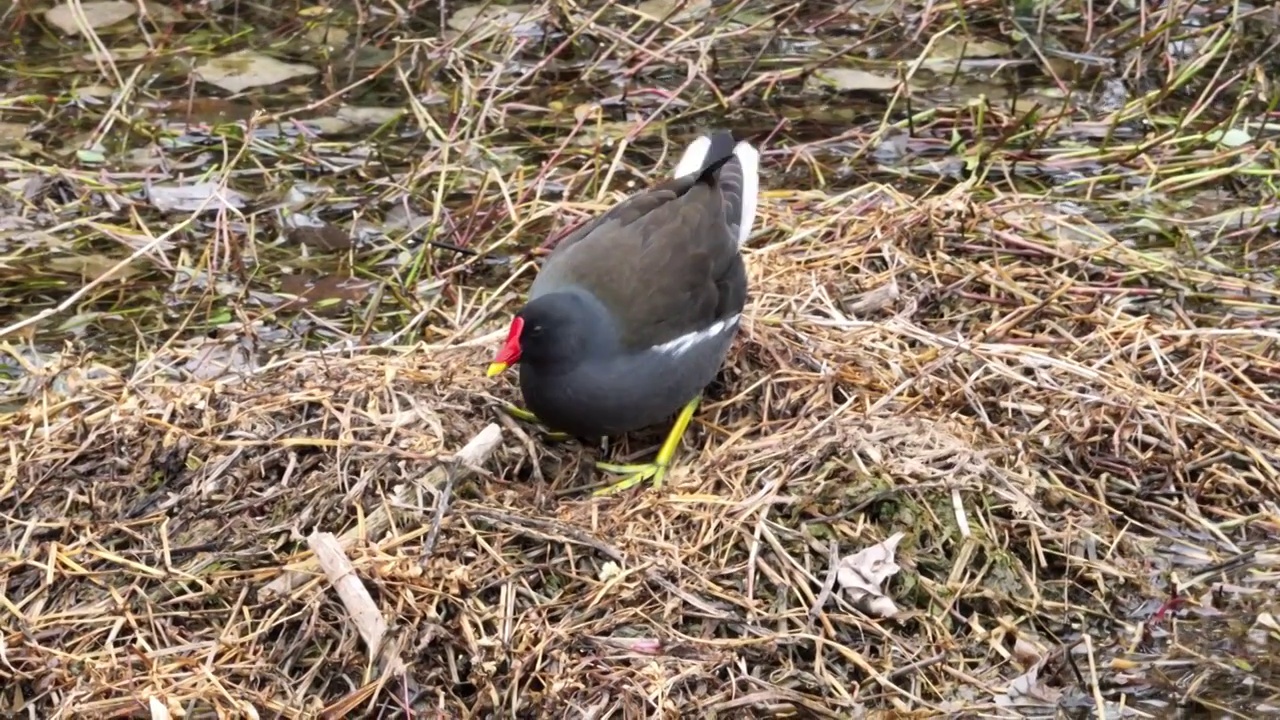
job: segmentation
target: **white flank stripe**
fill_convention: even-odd
[[[740,314],[736,314],[727,318],[717,321],[706,328],[683,335],[659,345],[652,347],[653,351],[679,357],[701,343],[712,339],[726,332],[735,328],[740,318]]]
[[[679,177],[696,172],[701,169],[711,144],[710,138],[704,135],[699,137],[689,145],[675,169],[672,176]]]
[[[759,152],[747,142],[743,141],[737,144],[733,152],[738,159],[742,167],[743,178],[742,199],[742,212],[739,229],[738,245],[742,246],[750,236],[758,204],[759,180],[758,176],[759,160]]]

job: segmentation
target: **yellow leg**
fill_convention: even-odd
[[[516,406],[504,403],[504,411],[519,420],[534,424],[543,425],[539,419],[532,413]],[[549,439],[556,441],[566,441],[570,439],[569,434],[555,431],[546,430],[546,434]]]
[[[611,473],[628,475],[618,482],[594,492],[595,496],[611,495],[623,491],[651,478],[654,490],[660,489],[665,475],[678,448],[682,437],[690,422],[700,402],[700,395],[687,403],[677,417],[666,439],[652,463],[620,465],[605,463],[596,463],[597,468]]]
[[[530,423],[541,424],[539,420],[533,413],[515,406],[504,403],[504,411],[519,420]]]

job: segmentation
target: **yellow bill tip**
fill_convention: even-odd
[[[486,377],[493,377],[505,371],[510,366],[506,363],[500,362],[493,362],[488,367],[486,373]]]

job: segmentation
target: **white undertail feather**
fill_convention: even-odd
[[[699,171],[703,167],[705,158],[711,146],[711,141],[709,137],[704,135],[699,137],[689,145],[675,169],[672,176],[679,177]]]
[[[742,213],[739,223],[739,231],[737,242],[740,247],[746,242],[752,231],[758,204],[759,180],[758,176],[759,162],[759,152],[746,141],[740,141],[732,151],[741,165],[743,181],[741,207]],[[711,147],[711,139],[704,135],[693,141],[686,149],[674,171],[673,177],[681,177],[699,171],[705,164],[706,157]]]
[[[759,181],[758,175],[759,163],[759,153],[755,148],[745,141],[741,141],[735,147],[733,153],[738,159],[742,167],[743,182],[741,203],[742,213],[739,228],[738,244],[740,248],[747,240],[751,234],[758,203]]]

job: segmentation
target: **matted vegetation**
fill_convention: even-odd
[[[556,2],[526,6],[441,3],[109,5],[16,3],[3,18],[15,41],[4,55],[0,332],[3,357],[0,708],[16,717],[506,717],[548,718],[965,716],[1250,717],[1279,712],[1280,414],[1276,8],[1212,2],[1049,3]],[[684,143],[706,126],[730,126],[762,147],[765,190],[748,258],[752,294],[742,333],[663,487],[596,500],[592,460],[653,453],[665,427],[599,447],[553,442],[500,412],[519,392],[482,374],[543,251],[568,228],[670,170]],[[835,581],[840,560],[902,533],[885,591],[898,613],[867,612]],[[361,638],[377,622],[353,615],[352,577],[389,627],[376,651]],[[344,579],[321,572],[314,551],[340,547],[354,571]]]

